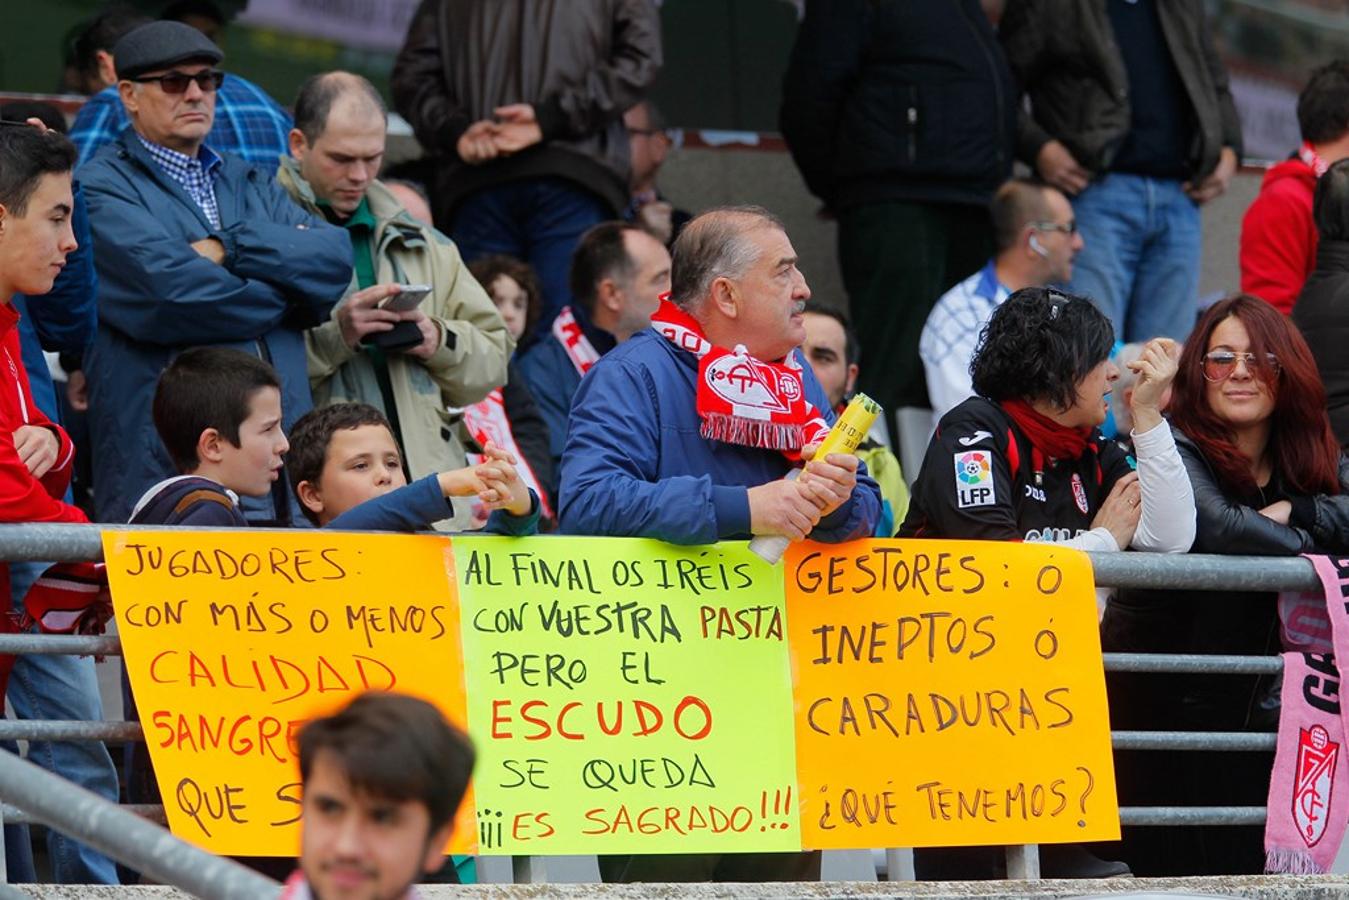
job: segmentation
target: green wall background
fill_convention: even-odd
[[[662,7],[666,66],[652,94],[673,126],[774,132],[782,76],[796,26],[796,7],[784,0],[667,0]],[[228,68],[257,82],[288,106],[299,83],[310,74],[335,68],[356,70],[384,88],[393,59],[389,54],[350,49],[332,42],[234,24],[228,28],[223,42]],[[100,0],[0,0],[0,92],[55,92],[60,84],[63,42],[70,30],[104,6]]]

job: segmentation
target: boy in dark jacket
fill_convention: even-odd
[[[154,485],[136,504],[130,522],[136,524],[248,527],[248,522],[238,507],[239,495],[265,497],[284,470],[282,456],[290,446],[282,428],[280,380],[271,365],[240,351],[210,346],[185,350],[160,374],[151,410],[157,432],[180,474]]]
[[[247,528],[249,523],[238,506],[240,496],[266,496],[282,471],[282,456],[289,446],[282,427],[281,394],[278,375],[270,365],[242,351],[213,347],[185,349],[159,376],[151,409],[156,429],[179,474],[151,487],[135,505],[129,524]],[[146,745],[139,743],[127,745],[125,760],[128,797],[134,802],[157,803],[160,799]],[[127,720],[136,720],[136,703],[123,672],[123,699]]]
[[[420,531],[454,515],[453,498],[475,498],[493,511],[486,524],[487,532],[516,536],[537,533],[540,507],[538,496],[522,482],[511,455],[489,443],[484,449],[484,463],[431,475],[407,484],[402,459],[387,420],[375,407],[358,403],[338,403],[309,412],[298,421],[292,433],[294,444],[287,466],[299,505],[311,522],[320,527],[350,530]]]

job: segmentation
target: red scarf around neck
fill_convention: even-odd
[[[791,352],[780,362],[764,362],[751,357],[742,344],[731,350],[715,346],[706,338],[699,322],[666,298],[652,317],[652,326],[678,349],[691,353],[700,361],[696,401],[703,437],[739,445],[776,450],[793,460],[799,459],[802,446],[820,441],[828,434],[829,425],[805,396],[802,368]]]
[[[1019,428],[1031,440],[1033,447],[1049,459],[1075,460],[1083,455],[1093,430],[1089,428],[1071,428],[1060,424],[1034,410],[1030,404],[1019,398],[1000,401],[999,405],[1013,418]]]
[[[1328,170],[1329,165],[1315,150],[1310,142],[1303,142],[1298,151],[1299,158],[1312,169],[1317,178],[1321,177]]]

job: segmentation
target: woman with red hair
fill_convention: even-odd
[[[1349,468],[1333,435],[1326,409],[1326,395],[1308,346],[1293,324],[1266,301],[1240,294],[1213,305],[1200,320],[1182,353],[1169,412],[1178,446],[1193,486],[1197,519],[1193,552],[1244,555],[1281,555],[1349,550]],[[1273,654],[1281,652],[1276,594],[1240,592],[1126,591],[1110,603],[1101,629],[1106,650],[1204,654]],[[1209,731],[1272,730],[1277,722],[1278,693],[1268,678],[1221,675],[1178,676],[1112,673],[1108,680],[1114,729]],[[1120,754],[1120,802],[1132,805],[1264,805],[1271,760],[1267,754],[1158,754]],[[1142,859],[1125,851],[1136,874],[1210,874],[1263,871],[1262,829],[1225,827],[1211,833],[1125,834],[1127,848],[1142,850]]]

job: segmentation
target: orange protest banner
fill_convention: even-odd
[[[942,541],[865,540],[842,545],[793,544],[785,561],[789,637],[795,682],[797,767],[803,844],[809,848],[854,848],[1046,843],[1118,839],[1119,823],[1092,573],[1085,554],[1051,545]]]
[[[126,664],[172,832],[218,855],[297,855],[301,798],[295,738],[304,721],[331,712],[364,690],[394,690],[427,699],[462,729],[467,721],[462,669],[459,614],[450,541],[435,536],[379,536],[318,531],[256,531],[242,532],[104,532],[104,547]],[[460,809],[450,849],[472,853],[476,846],[472,797]]]

